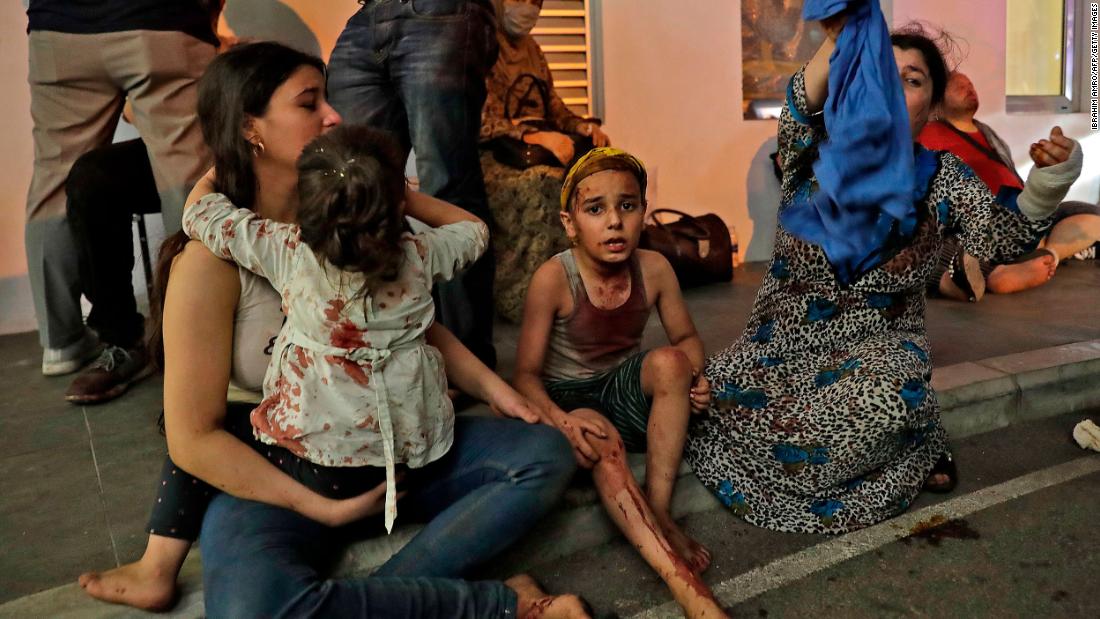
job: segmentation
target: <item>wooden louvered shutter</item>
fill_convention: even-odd
[[[573,112],[583,117],[594,117],[592,55],[589,10],[589,0],[545,0],[538,23],[532,33],[545,55],[554,78],[556,91]]]

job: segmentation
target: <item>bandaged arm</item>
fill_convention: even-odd
[[[1052,214],[1065,197],[1072,184],[1079,178],[1082,168],[1083,156],[1080,144],[1073,140],[1073,148],[1067,160],[1055,165],[1044,167],[1033,167],[1029,174],[1024,188],[1017,201],[1020,212],[1033,221],[1044,219]]]

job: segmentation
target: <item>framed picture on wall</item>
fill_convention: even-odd
[[[816,23],[806,24],[801,17],[803,0],[742,0],[741,9],[742,28],[743,112],[745,119],[777,119],[783,105],[790,76],[811,58],[824,39],[824,34]]]

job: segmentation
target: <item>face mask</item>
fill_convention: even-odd
[[[541,8],[532,4],[510,0],[505,0],[503,9],[502,26],[505,32],[513,38],[519,38],[528,35],[536,24]]]

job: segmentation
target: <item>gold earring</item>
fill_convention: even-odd
[[[252,143],[252,154],[256,157],[262,156],[265,152],[265,144],[260,140],[258,140],[254,143]]]

